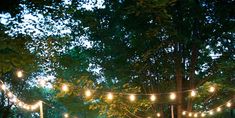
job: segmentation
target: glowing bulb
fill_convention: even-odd
[[[162,115],[159,113],[157,113],[157,117],[160,117]]]
[[[176,94],[175,93],[171,93],[170,95],[170,99],[173,100],[177,99],[176,98]]]
[[[7,95],[9,98],[13,97],[13,94],[10,92],[9,91]]]
[[[191,96],[194,97],[196,96],[196,91],[192,90],[191,92]]]
[[[150,99],[152,102],[156,100],[156,96],[155,95],[151,95],[150,98]]]
[[[37,107],[38,106],[35,105],[31,106],[31,110],[35,110]]]
[[[182,115],[186,115],[186,111],[184,111],[183,110]]]
[[[205,114],[203,113],[201,113],[201,117],[205,117]]]
[[[191,117],[192,117],[192,113],[189,113],[188,116]]]
[[[6,90],[6,87],[3,83],[1,86],[2,90],[6,91],[4,90]]]
[[[197,112],[196,114],[195,112],[194,117],[198,117]]]
[[[21,107],[24,105],[22,104],[24,103],[20,102],[17,104]]]
[[[69,89],[67,85],[65,84],[62,85],[62,90],[66,92],[70,90]]]
[[[209,89],[209,92],[213,93],[215,91],[215,87],[211,86]]]
[[[219,106],[216,110],[218,111],[216,112],[220,112],[221,110],[221,108]]]
[[[42,101],[38,101],[36,104],[36,106],[38,106],[42,105],[43,102]]]
[[[129,97],[130,101],[135,101],[135,95],[133,94],[132,93]]]
[[[209,114],[212,115],[215,113],[213,111],[209,111]]]
[[[113,98],[113,94],[112,93],[108,93],[107,95],[107,99],[110,100],[114,99]]]
[[[231,107],[231,103],[229,102],[227,102],[226,105],[227,107]]]
[[[68,118],[69,116],[66,112],[64,115],[65,118]]]
[[[15,97],[14,97],[10,100],[15,103],[17,102],[17,98]]]
[[[88,97],[92,96],[91,95],[91,91],[90,90],[86,90],[85,92],[85,96]]]
[[[18,78],[22,78],[23,76],[23,72],[21,71],[17,71],[17,73],[16,73]]]
[[[28,105],[24,105],[23,108],[27,110],[31,109],[30,108]]]

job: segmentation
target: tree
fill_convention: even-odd
[[[19,90],[24,91],[26,86],[28,86],[27,81],[29,80],[25,79],[21,80],[21,78],[17,78],[16,73],[16,71],[22,71],[23,68],[24,70],[29,73],[24,73],[24,77],[26,77],[37,68],[36,62],[36,57],[32,54],[29,51],[26,47],[26,42],[27,42],[31,41],[29,37],[16,37],[14,38],[7,35],[2,31],[1,30],[0,38],[1,36],[0,43],[0,61],[1,59],[0,66],[0,76],[2,81],[6,84],[10,86],[16,95],[23,95],[22,92],[16,90]],[[2,90],[1,95],[1,117],[7,117],[10,115],[12,107],[15,104],[12,104],[6,96],[4,92]]]
[[[71,26],[75,29],[71,30],[80,37],[80,32],[86,33],[87,38],[92,44],[92,48],[87,49],[91,56],[91,64],[101,69],[100,73],[105,79],[102,86],[113,85],[121,86],[125,83],[141,88],[141,92],[145,92],[149,93],[154,92],[174,91],[178,92],[177,97],[177,102],[173,103],[177,106],[177,117],[180,118],[183,108],[191,111],[193,105],[194,109],[201,110],[197,106],[192,104],[192,99],[181,93],[184,90],[199,88],[206,88],[208,83],[212,82],[218,86],[231,87],[231,79],[235,75],[227,74],[233,72],[234,50],[233,32],[234,32],[233,10],[229,2],[222,4],[227,4],[226,11],[227,14],[221,14],[226,9],[217,2],[197,1],[171,1],[159,3],[155,1],[105,1],[103,9],[95,8],[92,11],[82,10],[72,13],[73,19],[78,19],[77,21],[81,27],[77,27],[72,22]],[[221,88],[223,92],[218,93],[218,97],[222,94],[230,94],[230,92],[226,92]],[[168,100],[162,103],[169,103]],[[188,105],[184,104],[188,100]],[[84,31],[80,31],[83,27]],[[172,84],[172,86],[165,87]],[[117,83],[112,81],[118,81]],[[228,64],[231,66],[226,66]]]
[[[73,0],[70,4],[66,4],[60,1],[55,3],[51,2],[45,3],[39,2],[25,3],[32,10],[37,10],[45,15],[44,17],[49,16],[59,21],[68,18],[70,22],[65,25],[71,29],[70,39],[60,42],[56,36],[46,37],[45,44],[51,54],[46,60],[51,60],[48,64],[52,66],[58,78],[55,87],[59,89],[63,83],[67,83],[72,90],[68,93],[59,93],[57,97],[70,110],[75,114],[78,112],[74,107],[75,103],[67,103],[67,100],[82,103],[81,108],[89,108],[98,110],[100,114],[108,115],[110,117],[134,117],[138,116],[145,117],[150,115],[155,116],[155,112],[159,111],[163,114],[165,111],[169,112],[169,105],[174,105],[177,109],[177,118],[181,118],[182,109],[193,110],[201,110],[206,109],[218,104],[228,99],[223,95],[229,96],[229,94],[234,93],[233,80],[234,74],[234,16],[233,1],[231,0],[224,2],[213,1],[211,2],[203,0],[199,1],[195,0],[184,1],[172,0],[164,0],[160,1],[150,0],[134,0],[114,1],[105,0],[102,7],[93,6],[92,10],[83,9],[83,2]],[[152,93],[171,92],[173,91],[177,93],[177,100],[173,102],[165,98],[169,96],[159,96],[159,101],[153,104],[148,102],[147,98],[140,100],[130,105],[124,95],[110,103],[104,100],[104,92],[113,91],[128,93]],[[88,88],[103,92],[94,94],[97,96],[92,99],[87,100],[83,103],[82,91]],[[201,93],[199,97],[193,99],[181,91],[196,89]],[[209,94],[205,90],[212,85],[216,86],[218,90],[217,94],[208,98]],[[84,40],[92,46],[89,47],[83,47]],[[56,50],[60,47],[66,46],[65,51],[60,51]],[[140,98],[146,98],[143,94]],[[42,11],[48,11],[46,14]],[[53,53],[58,51],[59,53]],[[200,106],[206,106],[201,108]]]

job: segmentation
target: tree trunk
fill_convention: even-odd
[[[192,44],[192,54],[191,58],[190,71],[189,75],[190,85],[190,89],[195,89],[195,80],[194,76],[196,63],[197,57],[197,50],[196,41],[193,46]],[[194,98],[190,98],[188,101],[187,107],[187,111],[192,111],[193,99]]]
[[[175,57],[175,67],[176,77],[176,81],[177,97],[177,118],[182,118],[182,78],[183,80],[182,71],[182,63],[181,48],[180,44],[179,42],[176,48],[176,52],[177,50]]]

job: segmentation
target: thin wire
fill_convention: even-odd
[[[227,106],[225,105],[229,102],[228,101],[231,101],[235,99],[235,98],[230,98],[232,99],[227,100],[227,102],[225,102],[225,103],[218,106],[212,109],[204,111],[189,111],[183,110],[184,112],[189,113],[204,113],[216,110],[218,108],[222,108],[220,107]]]

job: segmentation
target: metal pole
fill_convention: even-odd
[[[171,118],[174,118],[174,107],[175,106],[171,105]]]
[[[40,101],[40,118],[43,118],[43,103],[44,102]]]

